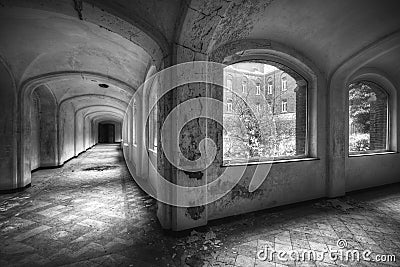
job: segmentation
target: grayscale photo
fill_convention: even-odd
[[[203,267],[400,267],[400,0],[0,0],[0,266],[52,266]]]

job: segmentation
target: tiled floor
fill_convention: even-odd
[[[107,265],[111,266],[123,263],[129,266],[159,266],[159,262],[167,263],[166,252],[166,246],[155,238],[162,234],[154,213],[155,205],[154,201],[137,188],[128,173],[121,153],[117,145],[102,145],[94,148],[67,163],[63,168],[50,170],[41,170],[33,173],[32,180],[32,187],[21,193],[0,196],[0,266],[15,265],[44,265],[53,266],[74,263],[85,266]]]
[[[333,200],[322,200],[248,214],[213,222],[206,227],[177,234],[163,231],[156,219],[156,204],[138,188],[128,173],[119,147],[115,145],[102,145],[93,148],[59,169],[43,170],[33,173],[31,188],[19,193],[0,196],[0,266],[72,265],[77,266],[280,266],[400,266],[400,185],[394,185],[362,193],[352,194],[344,198]],[[358,250],[361,254],[366,249],[371,251],[370,259],[379,254],[396,255],[397,262],[376,263],[363,260],[332,259],[322,252],[337,249],[337,242],[341,238],[348,244],[342,251]],[[274,261],[261,259],[266,254],[258,253],[266,247],[270,250],[291,252],[293,257],[305,250],[315,250],[316,256],[325,256],[314,260],[291,260],[288,255],[279,257],[275,254]]]

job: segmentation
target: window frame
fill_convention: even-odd
[[[233,91],[233,81],[232,77],[228,76],[230,77],[227,77],[226,82],[226,87],[229,89],[227,90]]]
[[[242,82],[242,93],[246,93],[247,89],[247,80],[244,79]]]
[[[234,113],[233,112],[233,104],[231,99],[227,101],[226,106],[226,112]]]
[[[267,80],[267,94],[272,95],[273,93],[273,80],[270,76]]]
[[[319,160],[317,153],[317,136],[313,125],[316,125],[315,117],[310,109],[317,110],[318,108],[314,106],[316,102],[317,77],[312,70],[306,65],[297,61],[295,62],[288,61],[282,58],[277,59],[276,57],[264,56],[260,58],[248,57],[250,58],[244,57],[239,59],[231,60],[224,62],[228,66],[238,63],[245,62],[256,62],[274,66],[283,72],[282,74],[287,80],[286,76],[289,75],[295,79],[297,83],[301,82],[306,87],[305,96],[305,128],[304,154],[292,156],[277,156],[272,159],[262,157],[253,159],[247,158],[240,158],[227,160],[223,159],[221,167],[249,165],[277,163],[295,162],[315,160]],[[268,78],[272,80],[272,89],[274,89],[274,80],[270,77]],[[286,84],[286,92],[287,90],[287,82]],[[222,148],[224,145],[222,142]]]
[[[257,82],[256,85],[256,94],[254,95],[261,95],[261,83]]]
[[[288,100],[286,99],[282,99],[281,102],[281,113],[288,113]]]
[[[391,96],[389,92],[382,86],[379,83],[369,79],[354,79],[346,85],[347,105],[347,114],[351,113],[350,112],[350,93],[349,95],[350,90],[349,88],[351,84],[360,83],[370,84],[383,92],[386,96],[386,140],[385,149],[381,149],[362,151],[350,151],[350,115],[347,116],[347,128],[348,126],[347,135],[347,152],[349,157],[356,157],[372,155],[380,155],[384,154],[397,153],[391,150],[391,110]]]

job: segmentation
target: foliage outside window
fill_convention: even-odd
[[[277,158],[282,159],[297,157],[304,157],[306,153],[306,96],[307,86],[303,79],[298,76],[295,78],[285,73],[286,85],[286,91],[278,90],[274,91],[268,87],[267,91],[260,91],[259,95],[250,92],[258,92],[257,89],[273,83],[273,79],[281,81],[282,73],[288,72],[268,64],[249,61],[234,64],[224,68],[224,76],[231,77],[233,86],[231,90],[225,77],[224,104],[228,107],[224,109],[223,118],[224,131],[223,136],[223,158],[225,163],[272,160]],[[247,91],[243,92],[239,81],[244,74],[249,79]],[[284,112],[282,108],[282,101],[286,101]],[[298,86],[297,79],[304,81]]]
[[[358,154],[362,153],[386,151],[388,146],[387,144],[388,126],[388,97],[385,91],[375,84],[367,81],[362,81],[360,82],[356,82],[349,85],[349,150],[350,154]]]

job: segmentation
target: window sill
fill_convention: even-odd
[[[221,167],[225,167],[244,166],[259,165],[264,164],[268,164],[287,163],[300,162],[309,161],[313,161],[320,160],[319,158],[309,157],[302,157],[304,158],[299,158],[283,159],[279,159],[267,161],[249,162],[228,162],[221,165]]]
[[[361,157],[370,156],[385,155],[398,154],[398,152],[390,151],[374,152],[372,151],[367,153],[353,154],[349,154],[349,155],[350,158],[355,157],[353,158]]]

